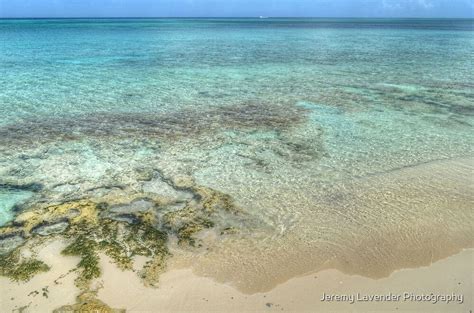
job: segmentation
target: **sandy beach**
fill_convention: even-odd
[[[133,272],[124,272],[120,270],[105,257],[101,256],[102,277],[96,285],[99,299],[111,307],[124,309],[128,312],[268,312],[276,311],[291,312],[389,312],[397,311],[404,312],[469,312],[473,304],[473,266],[474,250],[470,249],[425,267],[397,271],[388,277],[376,280],[355,275],[347,275],[332,269],[293,278],[264,293],[245,294],[227,284],[220,284],[209,278],[197,276],[189,269],[175,269],[163,274],[158,288],[146,288]],[[38,275],[26,284],[11,283],[5,278],[0,279],[2,287],[1,301],[3,312],[49,312],[61,306],[74,303],[77,292],[73,282],[75,275],[69,271],[75,267],[76,258],[58,258],[59,251],[64,246],[58,241],[41,249],[39,257],[45,261],[49,261],[52,267],[51,271]],[[446,298],[438,298],[439,302],[433,303],[432,298],[422,300],[415,297],[424,296],[452,296],[448,304]],[[324,295],[342,296],[340,301],[321,301]],[[371,298],[376,295],[392,297],[392,301]]]
[[[275,312],[279,311],[288,312],[392,312],[396,311],[411,312],[469,312],[473,304],[473,250],[466,250],[459,254],[422,268],[401,270],[394,273],[388,278],[377,280],[356,276],[346,275],[337,270],[327,270],[291,279],[266,293],[245,294],[227,285],[215,283],[212,279],[196,276],[189,270],[175,270],[163,275],[161,288],[153,290],[143,288],[133,275],[120,274],[110,266],[104,273],[104,287],[99,293],[99,297],[105,302],[114,307],[126,307],[128,312]],[[400,301],[384,302],[356,300],[353,304],[348,301],[321,302],[322,294],[335,295],[353,295],[357,298],[357,293],[361,299],[365,295],[384,295],[388,294],[401,295]],[[464,302],[439,303],[433,304],[429,302],[404,300],[405,292],[416,295],[430,294],[441,295],[461,295]],[[115,286],[123,286],[120,290]]]

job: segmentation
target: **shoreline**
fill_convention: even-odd
[[[473,290],[472,273],[473,269],[474,249],[466,249],[458,253],[423,267],[397,270],[388,277],[379,279],[373,279],[357,275],[345,274],[335,269],[328,269],[292,278],[276,286],[269,291],[246,294],[225,283],[218,283],[214,279],[195,275],[191,268],[179,269],[171,269],[162,274],[158,287],[145,287],[134,271],[122,271],[105,256],[101,256],[100,264],[103,270],[103,276],[93,286],[97,292],[98,298],[112,308],[125,309],[129,312],[155,312],[156,308],[161,312],[267,312],[271,310],[291,312],[303,312],[313,310],[330,310],[334,312],[367,312],[367,310],[400,310],[406,312],[466,312],[473,304],[472,294]],[[51,271],[36,275],[29,283],[14,283],[3,277],[0,278],[2,289],[2,302],[6,312],[50,312],[66,304],[74,304],[78,291],[74,285],[75,273],[71,272],[75,268],[78,257],[58,258],[59,252],[65,245],[59,241],[54,241],[41,249],[38,256],[51,264]],[[390,295],[394,297],[389,301],[384,301],[377,298]],[[451,295],[454,299],[448,303],[442,300]],[[431,303],[433,297],[440,298],[436,304]],[[462,303],[457,302],[461,295]],[[392,300],[399,296],[398,301]]]
[[[270,255],[263,259],[264,255],[251,250],[238,250],[238,245],[224,246],[240,255],[241,264],[237,267],[224,259],[204,257],[213,249],[202,255],[186,249],[174,251],[165,271],[160,273],[157,288],[144,286],[147,281],[138,275],[146,262],[145,256],[135,256],[129,271],[123,271],[115,260],[110,259],[102,250],[97,250],[98,268],[101,276],[91,280],[87,291],[96,299],[102,301],[111,308],[125,309],[129,312],[152,312],[158,307],[165,312],[208,312],[212,310],[230,312],[278,310],[303,312],[312,309],[361,312],[369,310],[394,310],[398,308],[415,312],[451,311],[459,308],[462,313],[472,304],[472,282],[465,279],[472,276],[474,251],[471,240],[461,232],[457,238],[463,239],[444,243],[441,237],[430,251],[428,243],[435,243],[433,236],[425,244],[415,245],[406,248],[407,255],[392,255],[403,261],[398,269],[387,272],[385,276],[374,277],[357,267],[355,273],[350,266],[357,264],[357,254],[351,254],[350,264],[341,264],[329,262],[323,266],[310,268],[312,258],[319,256],[316,250],[308,248],[293,250],[277,263],[268,263]],[[1,301],[7,312],[48,312],[77,302],[76,297],[85,291],[77,288],[77,277],[81,272],[78,266],[81,257],[60,254],[70,243],[71,238],[54,235],[36,243],[32,242],[20,252],[25,256],[33,256],[52,268],[47,272],[39,273],[26,283],[13,283],[4,277],[0,277],[2,289]],[[364,198],[342,197],[342,203],[377,205],[377,210],[383,210],[385,204],[378,197],[379,193],[390,191],[400,201],[415,199],[425,204],[416,212],[429,212],[438,198],[449,199],[450,194],[454,195],[450,205],[455,207],[458,214],[465,214],[469,208],[469,202],[456,198],[457,193],[463,190],[468,192],[469,178],[463,173],[464,165],[470,166],[470,159],[433,163],[395,172],[379,178],[373,177],[345,186],[344,193],[358,195],[365,190]],[[373,260],[367,260],[364,266],[372,271],[382,265]],[[429,197],[423,190],[435,190],[439,187],[444,193]],[[199,267],[203,265],[219,268],[220,272],[207,272]],[[423,229],[431,229],[437,225],[437,220],[429,220]],[[445,229],[445,236],[454,236],[453,227]],[[329,206],[334,199],[329,197],[320,204]],[[398,300],[382,301],[384,296],[391,295]],[[441,203],[437,212],[446,212],[447,207]],[[429,253],[421,259],[414,258],[423,251]],[[91,215],[91,209],[80,211],[84,214]],[[457,298],[462,295],[462,303],[456,304]],[[391,236],[386,235],[379,237],[387,241]],[[104,227],[99,220],[95,227]],[[411,182],[416,176],[415,189]],[[300,259],[288,259],[291,255]],[[406,245],[414,243],[399,241]]]
[[[375,280],[357,275],[345,274],[333,268],[293,278],[276,286],[268,292],[245,294],[226,284],[220,284],[210,278],[197,276],[190,269],[172,270],[163,274],[160,286],[157,290],[147,290],[135,285],[131,277],[122,277],[114,270],[110,268],[104,271],[105,279],[104,288],[99,291],[99,298],[113,307],[127,308],[127,312],[141,312],[153,310],[153,308],[160,307],[160,312],[207,312],[211,311],[228,312],[266,312],[273,310],[291,312],[303,312],[317,310],[339,312],[367,312],[367,310],[410,310],[414,312],[463,312],[472,307],[472,282],[469,278],[473,268],[474,249],[468,249],[447,258],[419,268],[396,270],[389,277]],[[352,303],[344,301],[321,302],[322,294],[345,295],[360,295],[369,298],[375,295],[390,294],[400,296],[400,301],[379,301],[367,299]],[[419,296],[432,293],[440,297],[452,294],[463,297],[462,303],[453,302],[447,303],[439,301],[435,305],[428,301],[420,301]],[[127,294],[132,298],[144,299],[126,305]],[[114,288],[118,284],[125,287],[120,296]]]

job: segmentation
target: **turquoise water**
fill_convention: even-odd
[[[312,241],[320,256],[334,256],[342,248],[343,235],[333,230],[351,230],[356,238],[366,215],[337,220],[332,210],[349,210],[346,203],[330,209],[321,203],[342,197],[327,192],[380,174],[389,183],[394,171],[439,161],[473,157],[474,74],[472,60],[474,45],[473,20],[309,19],[41,19],[37,20],[0,20],[0,184],[20,186],[35,184],[42,186],[24,206],[87,198],[100,199],[125,194],[130,198],[142,196],[148,185],[142,180],[143,173],[158,170],[168,176],[189,175],[199,183],[230,194],[253,221],[239,244],[250,247],[264,259],[273,253],[270,247],[258,248],[259,243],[286,237],[280,244],[295,247]],[[406,207],[396,200],[388,200],[388,208],[410,222],[421,215],[417,207]],[[1,224],[13,218],[11,211],[16,195],[1,193]],[[466,223],[466,217],[458,212],[445,212],[454,220],[443,231],[453,233],[452,225]],[[416,233],[414,224],[394,232],[405,238]],[[316,240],[324,229],[333,235],[322,244]],[[243,256],[235,250],[226,264],[238,263]],[[380,216],[378,209],[367,205],[368,216]],[[444,203],[439,188],[431,199]],[[292,232],[305,235],[288,240]],[[370,184],[361,194],[378,187]],[[442,214],[429,216],[437,221]],[[287,255],[298,253],[289,249]],[[423,189],[424,196],[432,191]]]
[[[468,106],[472,79],[471,55],[473,43],[472,20],[224,20],[4,20],[0,21],[1,51],[1,92],[0,123],[7,124],[41,116],[68,116],[99,111],[128,112],[159,111],[188,106],[229,105],[246,101],[291,102],[304,101],[348,107],[388,106],[392,109],[425,109],[431,111],[459,111]],[[446,87],[450,92],[439,94]]]
[[[17,190],[13,190],[9,188],[0,188],[0,226],[2,226],[8,222],[14,217],[13,210],[16,205],[20,205],[27,200],[32,196],[32,192],[28,191]]]

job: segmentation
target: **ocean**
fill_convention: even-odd
[[[324,267],[337,267],[346,272],[375,277],[385,276],[397,268],[421,265],[472,245],[472,173],[474,106],[473,19],[246,19],[4,19],[0,21],[0,225],[10,225],[16,214],[28,209],[83,199],[108,203],[141,203],[158,196],[165,199],[154,210],[166,212],[183,209],[180,204],[192,198],[181,186],[162,183],[185,178],[230,197],[241,213],[229,216],[225,213],[213,215],[213,226],[195,234],[203,249],[174,249],[176,259],[191,260],[195,270],[251,291],[263,290],[284,279]]]

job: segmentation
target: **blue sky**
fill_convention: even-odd
[[[474,0],[0,0],[0,17],[131,17],[135,16],[148,17],[158,16],[165,17],[180,17],[191,16],[195,17],[218,16],[234,17],[243,16],[290,16],[301,17],[305,16],[326,17],[474,17]]]

